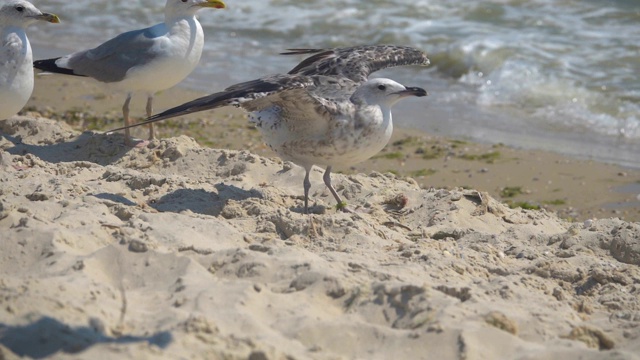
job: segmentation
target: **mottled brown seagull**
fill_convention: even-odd
[[[313,165],[325,166],[324,182],[336,200],[340,209],[345,209],[345,204],[331,184],[331,170],[333,166],[350,166],[368,159],[382,150],[389,140],[393,130],[391,107],[401,99],[411,96],[424,97],[428,93],[420,87],[408,87],[386,78],[367,79],[370,73],[384,68],[403,65],[428,65],[429,61],[425,53],[414,48],[388,45],[374,45],[332,49],[293,49],[286,54],[313,54],[298,65],[287,74],[272,75],[234,85],[220,92],[196,99],[153,116],[137,125],[147,124],[173,117],[230,105],[241,107],[250,113],[250,120],[261,132],[265,141],[282,159],[291,161],[305,168],[306,174],[303,182],[305,212],[308,212],[309,176]]]

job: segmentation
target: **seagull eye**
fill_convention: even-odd
[[[384,85],[378,85],[378,89],[383,91],[386,90],[386,86]]]
[[[189,0],[180,0],[184,3],[185,3]]]
[[[19,12],[23,12],[24,8],[23,6],[16,6],[15,9]]]

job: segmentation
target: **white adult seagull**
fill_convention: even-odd
[[[287,54],[315,54],[303,61],[287,74],[273,75],[234,85],[220,92],[191,101],[158,114],[135,126],[154,122],[173,117],[230,105],[238,106],[250,112],[250,121],[256,125],[261,132],[265,141],[282,159],[291,161],[305,168],[306,174],[303,183],[305,212],[308,212],[309,176],[313,165],[327,166],[323,179],[341,209],[345,209],[345,204],[332,185],[330,176],[332,167],[337,165],[350,166],[368,159],[383,149],[390,139],[393,130],[391,107],[401,99],[411,96],[421,97],[428,95],[424,89],[417,87],[407,87],[392,80],[383,78],[368,79],[369,74],[383,68],[404,65],[428,65],[429,61],[425,53],[414,48],[388,45],[375,45],[333,49],[294,49]]]
[[[204,36],[202,28],[195,15],[200,8],[212,8],[221,9],[227,7],[222,0],[167,0],[165,7],[165,21],[152,27],[131,31],[121,34],[93,49],[76,52],[62,57],[35,61],[33,66],[44,71],[65,74],[91,77],[97,80],[111,85],[117,90],[127,91],[127,96],[122,109],[125,126],[130,126],[129,106],[133,92],[145,92],[147,96],[146,112],[148,117],[152,114],[154,94],[174,86],[188,76],[195,68],[199,62],[204,44]],[[150,125],[149,139],[155,138],[154,127]],[[128,129],[125,133],[125,144],[131,144]]]
[[[14,115],[22,109],[29,99],[32,93],[34,85],[34,74],[32,66],[32,50],[25,32],[26,27],[38,21],[44,21],[52,23],[59,23],[59,19],[56,15],[42,12],[29,2],[22,0],[13,0],[5,3],[0,9],[0,120],[8,118]]]

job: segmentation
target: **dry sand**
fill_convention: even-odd
[[[368,175],[334,175],[334,182],[351,206],[360,210],[355,214],[336,213],[331,195],[323,188],[320,169],[312,173],[313,216],[301,214],[303,169],[249,152],[206,148],[185,136],[163,139],[132,149],[122,147],[122,136],[80,133],[61,122],[30,116],[1,121],[0,203],[0,359],[48,357],[82,359],[392,359],[640,359],[640,229],[640,224],[611,218],[571,223],[545,211],[511,209],[484,191],[464,189],[422,189],[415,180],[374,172]]]

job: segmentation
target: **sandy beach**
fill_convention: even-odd
[[[36,91],[24,115],[0,122],[0,359],[28,358],[243,359],[640,359],[640,172],[617,166],[567,158],[559,155],[442,138],[397,128],[392,143],[376,158],[332,177],[337,189],[357,213],[336,213],[333,199],[322,183],[322,171],[316,168],[311,177],[312,215],[302,214],[302,169],[271,155],[237,109],[226,109],[168,121],[158,128],[162,138],[136,148],[124,147],[122,134],[106,135],[92,130],[119,127],[122,96],[107,94],[99,85],[85,80],[50,76],[37,78]],[[156,102],[159,111],[200,95],[180,88],[164,92]],[[143,115],[144,98],[133,98],[132,114]],[[133,133],[145,137],[146,128]]]

